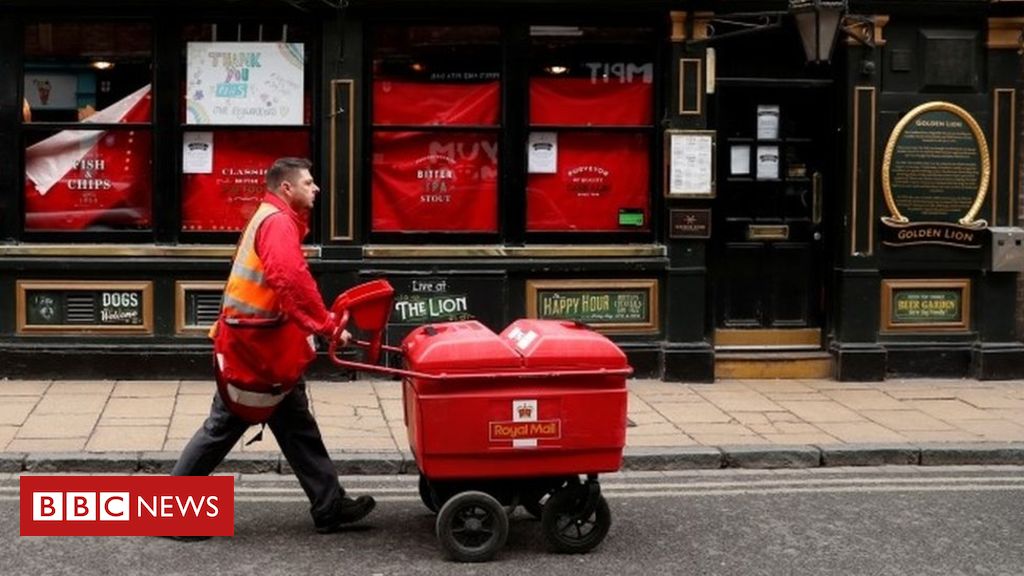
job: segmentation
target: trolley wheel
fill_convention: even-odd
[[[460,562],[483,562],[492,559],[505,544],[509,531],[508,517],[503,507],[497,499],[483,492],[467,491],[458,494],[449,499],[441,508],[436,521],[436,534],[446,557]]]
[[[436,514],[438,511],[438,506],[434,492],[427,477],[421,473],[419,476],[419,486],[418,484],[419,495],[423,504],[432,512]]]
[[[549,545],[553,551],[564,553],[585,553],[599,545],[607,535],[611,524],[611,516],[607,502],[601,494],[597,496],[594,509],[590,514],[581,517],[587,498],[587,491],[582,487],[570,487],[559,490],[552,494],[543,507],[542,528]]]

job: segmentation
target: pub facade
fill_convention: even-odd
[[[1024,230],[1019,228],[1024,104],[1024,2],[1013,0],[919,2],[839,1],[457,1],[425,4],[403,0],[253,0],[173,3],[127,0],[89,3],[14,0],[0,10],[0,376],[147,378],[208,377],[211,356],[206,331],[215,319],[237,234],[263,195],[263,172],[277,156],[310,157],[321,191],[304,249],[327,302],[356,283],[387,277],[398,292],[386,337],[393,345],[419,324],[474,317],[497,331],[520,316],[584,321],[624,348],[638,376],[706,383],[722,377],[813,377],[873,381],[895,376],[948,376],[991,379],[1024,377],[1018,273],[1024,269]],[[322,361],[315,375],[341,377]]]

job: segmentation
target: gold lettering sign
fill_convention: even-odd
[[[149,335],[153,333],[153,281],[115,281],[105,282],[70,280],[16,280],[16,293],[17,333],[76,334],[88,333]]]
[[[527,280],[526,308],[528,318],[574,320],[588,324],[596,330],[606,333],[645,333],[657,331],[658,307],[657,280]]]
[[[970,280],[963,278],[953,279],[886,279],[882,281],[881,290],[881,328],[883,332],[962,332],[970,329],[971,289]]]

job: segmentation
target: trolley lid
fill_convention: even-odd
[[[523,357],[523,366],[532,369],[588,369],[601,368],[616,369],[629,367],[626,356],[618,346],[603,335],[578,322],[557,320],[521,319],[509,325],[501,334],[501,338],[512,344]]]
[[[523,364],[522,357],[507,340],[500,337],[477,320],[422,325],[416,328],[403,340],[402,346],[409,369],[428,373],[480,372],[493,371],[497,369],[519,369]]]

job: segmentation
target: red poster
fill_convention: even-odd
[[[494,134],[437,132],[379,132],[374,135],[373,148],[372,201],[372,227],[375,232],[425,232],[430,231],[497,232],[497,140]]]
[[[638,134],[562,132],[558,134],[557,174],[529,174],[527,189],[527,230],[532,231],[570,231],[589,232],[650,230],[649,183],[650,147],[648,135]],[[633,214],[642,213],[643,217],[641,226],[620,224],[620,210]]]
[[[82,123],[83,128],[64,130],[31,146],[26,149],[25,226],[27,230],[143,229],[151,226],[152,166],[152,137],[149,129],[88,130],[88,123],[149,123],[151,118],[151,97],[148,85],[118,102],[94,114]]]
[[[536,77],[530,79],[530,123],[554,125],[650,125],[653,121],[653,84],[642,80],[630,81],[578,78],[562,78]]]
[[[499,82],[470,83],[420,82],[377,78],[374,82],[373,117],[374,124],[408,125],[498,125],[500,111]]]
[[[309,157],[309,133],[303,130],[246,131],[226,130],[213,133],[213,172],[208,174],[183,174],[182,231],[240,231],[258,206],[266,190],[265,173],[275,159],[284,156]]]

